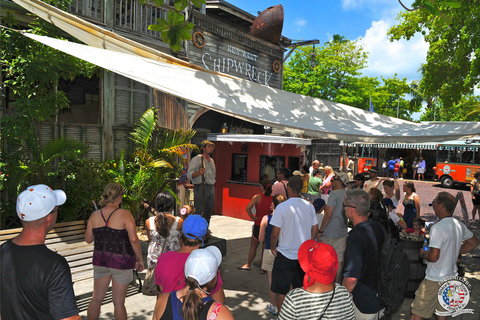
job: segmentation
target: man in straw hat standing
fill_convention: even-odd
[[[59,206],[66,202],[66,193],[61,190],[53,190],[48,186],[42,184],[29,187],[18,196],[16,203],[16,210],[23,226],[22,232],[16,237],[2,244],[1,249],[1,319],[61,319],[80,320],[76,303],[72,282],[72,278],[69,266],[65,258],[47,248],[45,244],[46,234],[54,227],[59,210]]]
[[[192,159],[191,160],[187,174],[187,177],[190,179],[194,186],[194,204],[197,214],[201,214],[210,224],[210,219],[213,212],[215,200],[215,192],[214,185],[216,181],[216,172],[214,160],[211,157],[215,146],[210,140],[204,140],[200,146],[201,153]]]

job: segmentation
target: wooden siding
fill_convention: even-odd
[[[159,126],[165,128],[174,130],[182,128],[186,130],[190,128],[189,122],[183,106],[179,103],[175,97],[166,94],[156,90],[154,90],[155,106],[157,110],[158,120]]]

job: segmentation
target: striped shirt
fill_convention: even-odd
[[[282,305],[278,320],[291,320],[295,319],[302,320],[310,320],[318,319],[325,308],[328,304],[332,296],[332,292],[331,291],[323,293],[312,293],[307,291],[302,288],[297,288],[288,293]],[[336,284],[334,297],[322,319],[329,320],[344,320],[355,319],[355,315],[352,300],[350,295],[344,286]]]

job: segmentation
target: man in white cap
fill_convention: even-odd
[[[80,320],[79,311],[76,304],[70,269],[65,258],[47,248],[45,244],[46,234],[54,227],[59,210],[59,206],[66,202],[66,193],[61,190],[53,190],[48,186],[42,184],[29,187],[18,196],[16,203],[16,210],[23,226],[22,232],[16,237],[1,245],[1,318],[6,319],[39,319],[37,318]]]
[[[201,214],[210,224],[210,218],[214,208],[215,198],[215,192],[214,185],[216,181],[216,172],[214,160],[211,157],[215,146],[210,140],[204,140],[200,146],[201,154],[191,159],[187,173],[187,176],[194,186],[194,204],[197,214]]]

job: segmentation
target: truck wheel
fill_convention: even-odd
[[[441,185],[446,188],[450,188],[454,186],[454,182],[452,178],[449,176],[445,176],[441,178]]]

